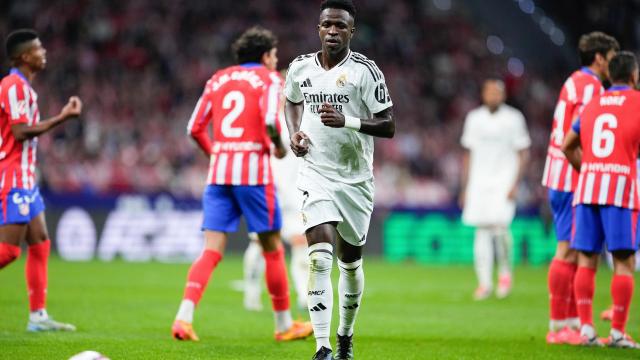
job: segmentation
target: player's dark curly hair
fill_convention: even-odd
[[[355,19],[356,13],[356,9],[354,4],[352,0],[323,0],[320,7],[321,11],[322,11],[328,8],[337,9],[341,9],[347,11]]]
[[[5,41],[5,48],[6,54],[9,59],[14,60],[20,55],[21,50],[21,46],[25,43],[33,40],[39,37],[37,32],[31,29],[20,29],[11,32],[7,37]]]
[[[236,60],[239,64],[250,62],[256,62],[260,64],[263,54],[268,52],[277,46],[277,38],[271,31],[259,26],[255,26],[245,31],[232,45],[232,50],[235,56]]]
[[[612,82],[627,83],[632,77],[633,72],[638,68],[638,65],[636,57],[632,52],[628,51],[621,51],[612,58],[609,63],[609,71],[610,77]]]
[[[604,33],[596,31],[581,36],[578,45],[578,49],[580,60],[582,66],[590,66],[594,61],[596,57],[596,54],[601,54],[604,58],[610,50],[618,51],[620,47],[618,42],[615,38]]]

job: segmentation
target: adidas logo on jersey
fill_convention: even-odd
[[[321,311],[328,309],[322,303],[318,303],[317,305],[310,309],[310,311],[316,311],[314,312]]]
[[[312,86],[311,82],[309,78],[308,78],[300,85],[301,89],[303,87],[312,87]]]

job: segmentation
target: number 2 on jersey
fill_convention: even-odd
[[[223,99],[222,106],[223,109],[232,109],[222,120],[221,125],[221,131],[224,136],[228,138],[238,138],[242,136],[244,132],[244,128],[240,127],[233,127],[233,124],[243,112],[245,105],[245,98],[241,91],[234,90],[225,95]]]
[[[613,114],[605,113],[598,116],[595,121],[592,142],[592,150],[595,157],[604,158],[608,156],[613,152],[615,143],[615,133],[611,130],[617,128],[618,124],[617,118]]]

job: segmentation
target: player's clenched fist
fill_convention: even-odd
[[[61,116],[65,118],[71,117],[78,116],[81,114],[83,104],[79,97],[75,96],[71,96],[73,97],[70,97],[67,103],[63,108],[61,112]]]
[[[319,111],[321,120],[324,125],[329,127],[340,128],[345,126],[345,117],[331,105],[328,103],[323,103]]]
[[[301,157],[307,154],[309,150],[309,139],[307,135],[302,131],[298,131],[291,136],[291,142],[290,146],[293,152],[297,157]]]

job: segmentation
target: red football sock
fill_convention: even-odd
[[[219,252],[209,249],[205,249],[202,253],[199,258],[194,261],[189,271],[183,298],[193,301],[197,305],[200,300],[214,269],[222,258],[222,256]]]
[[[48,239],[40,243],[28,246],[25,271],[30,307],[30,311],[34,311],[44,309],[46,305],[47,279],[47,273],[48,261],[50,250],[50,241]]]
[[[596,272],[595,269],[584,267],[578,267],[575,277],[574,284],[574,289],[578,315],[582,325],[588,324],[593,326],[592,303],[594,295],[595,281],[595,276]]]
[[[284,249],[281,245],[277,250],[269,252],[262,252],[265,260],[265,273],[268,291],[271,297],[274,312],[275,311],[283,311],[288,310],[290,306],[289,301],[288,276],[285,262]]]
[[[19,246],[17,246],[2,242],[0,242],[0,269],[1,269],[8,265],[15,260],[20,256],[21,250]]]
[[[614,275],[611,284],[611,294],[613,302],[613,317],[611,327],[624,333],[626,324],[628,319],[628,314],[634,287],[634,279],[632,276],[624,275]]]
[[[550,319],[552,320],[561,321],[567,318],[568,299],[572,288],[571,283],[573,280],[573,275],[572,264],[558,259],[553,259],[550,266],[548,274],[548,286],[550,298]]]
[[[579,318],[577,310],[574,288],[574,283],[575,277],[577,270],[577,264],[570,264],[571,280],[570,278],[569,286],[570,286],[568,299],[567,318],[571,319],[574,318]]]

